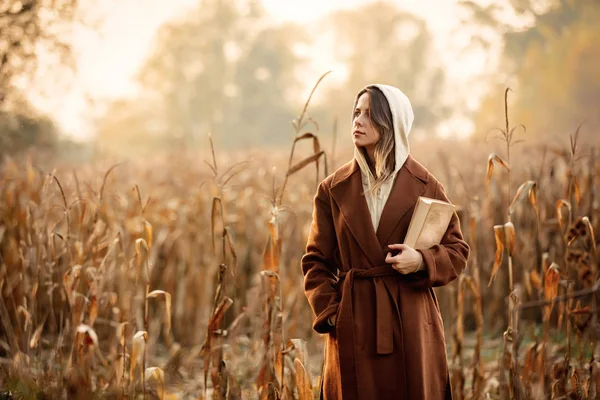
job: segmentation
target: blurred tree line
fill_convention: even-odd
[[[307,93],[306,85],[308,62],[313,55],[306,52],[314,42],[332,41],[336,58],[345,67],[327,79],[309,112],[319,122],[322,134],[329,134],[335,117],[339,118],[338,132],[348,132],[352,102],[357,91],[370,82],[385,82],[401,87],[412,100],[417,122],[415,128],[421,136],[429,134],[456,109],[455,100],[443,95],[448,86],[443,67],[434,55],[432,37],[424,21],[389,2],[370,2],[355,8],[333,12],[314,25],[280,24],[267,19],[260,0],[199,0],[198,5],[183,16],[162,26],[156,36],[153,49],[138,74],[139,97],[114,100],[95,122],[100,146],[129,152],[133,149],[154,149],[177,145],[206,144],[205,135],[211,131],[221,146],[244,148],[253,145],[289,145],[292,133],[291,121],[301,111]],[[514,90],[510,103],[511,121],[526,124],[529,135],[545,138],[551,134],[566,136],[585,120],[583,133],[591,136],[600,119],[600,34],[600,3],[596,0],[509,0],[503,3],[463,0],[462,4],[469,13],[469,23],[483,45],[490,31],[503,42],[501,67],[490,76],[488,93],[474,117],[477,133],[484,135],[491,127],[503,126],[503,92],[507,85]],[[39,47],[58,55],[58,64],[72,64],[69,42],[63,40],[79,6],[77,0],[60,0],[49,2],[41,0],[3,0],[0,6],[0,154],[17,150],[36,143],[49,145],[55,142],[58,130],[50,118],[40,114],[27,102],[26,87],[37,67]]]
[[[449,108],[442,105],[441,92],[444,80],[441,65],[437,66],[431,50],[432,38],[424,21],[390,3],[376,2],[334,13],[325,19],[317,32],[309,32],[307,28],[296,24],[275,24],[268,21],[259,0],[201,0],[197,8],[178,20],[166,24],[159,31],[153,51],[141,69],[138,79],[141,90],[140,98],[117,101],[110,105],[107,113],[97,121],[98,139],[106,148],[121,149],[141,144],[161,147],[168,143],[188,145],[200,137],[202,145],[206,143],[206,133],[211,132],[219,143],[231,147],[290,144],[293,132],[291,121],[302,111],[305,88],[298,78],[307,67],[307,57],[300,54],[311,42],[331,38],[335,42],[336,56],[347,66],[346,77],[339,84],[328,84],[318,92],[322,101],[311,105],[310,113],[321,125],[322,134],[329,134],[334,117],[340,117],[340,130],[346,129],[350,119],[352,103],[358,90],[370,82],[383,82],[401,86],[411,99],[421,128],[429,131],[448,113]]]
[[[502,127],[504,123],[504,87],[509,84],[514,92],[509,99],[509,116],[513,124],[524,124],[527,128],[529,137],[552,140],[558,137],[566,138],[583,122],[581,134],[591,140],[599,136],[595,131],[600,124],[600,37],[600,2],[596,0],[510,0],[508,4],[515,15],[528,22],[525,28],[512,26],[502,21],[501,15],[506,10],[494,3],[485,7],[474,1],[463,1],[464,5],[471,10],[472,21],[481,27],[501,32],[504,43],[500,71],[491,83],[489,94],[484,100],[476,116],[477,133],[484,135],[493,127]]]

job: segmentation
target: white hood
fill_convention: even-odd
[[[388,102],[391,111],[393,123],[395,144],[395,165],[394,172],[396,172],[401,168],[408,157],[410,149],[408,138],[414,119],[414,113],[409,99],[402,91],[395,87],[389,85],[379,84],[369,85],[375,86],[384,94]],[[355,152],[359,150],[355,148]]]

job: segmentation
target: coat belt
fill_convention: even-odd
[[[348,271],[340,272],[339,277],[342,282],[342,294],[336,321],[336,331],[338,343],[343,395],[344,399],[358,399],[358,382],[356,372],[353,307],[353,288],[355,279],[372,279],[375,287],[376,315],[376,350],[379,355],[392,354],[394,350],[393,345],[393,325],[396,305],[388,294],[384,282],[381,278],[387,276],[395,276],[399,274],[391,265],[362,269],[353,268]]]

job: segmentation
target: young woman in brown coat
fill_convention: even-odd
[[[321,397],[327,400],[415,399],[436,400],[451,398],[443,324],[433,287],[446,285],[457,277],[466,266],[470,248],[462,237],[458,216],[455,212],[440,245],[424,250],[416,250],[403,244],[416,201],[421,196],[449,201],[441,183],[410,155],[408,137],[413,121],[413,112],[408,98],[397,88],[385,85],[371,85],[361,91],[355,101],[352,136],[355,146],[354,158],[320,183],[315,197],[311,230],[302,264],[305,281],[305,292],[316,318],[312,327],[318,332],[327,335]]]

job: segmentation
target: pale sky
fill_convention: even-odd
[[[38,98],[34,101],[40,108],[54,115],[67,134],[77,138],[86,138],[94,132],[87,120],[90,106],[86,99],[102,101],[108,98],[132,95],[136,89],[133,77],[151,50],[156,29],[167,21],[185,13],[186,9],[193,7],[199,0],[121,0],[114,4],[110,4],[104,12],[99,33],[83,30],[77,30],[74,46],[78,64],[78,70],[69,94],[60,98],[42,99]],[[459,54],[460,49],[467,45],[467,36],[452,34],[460,25],[458,0],[389,0],[425,19],[434,36],[437,53],[447,67],[447,73],[455,85],[467,84],[469,78],[485,69],[487,60],[484,55],[475,53]],[[277,22],[291,21],[307,24],[315,23],[318,18],[339,8],[349,8],[377,0],[263,0],[266,11]],[[328,56],[334,52],[322,44],[311,52],[312,69],[308,72],[306,87],[308,91],[320,74],[330,69],[335,71],[335,61]],[[456,121],[460,129],[468,129],[464,120]]]

